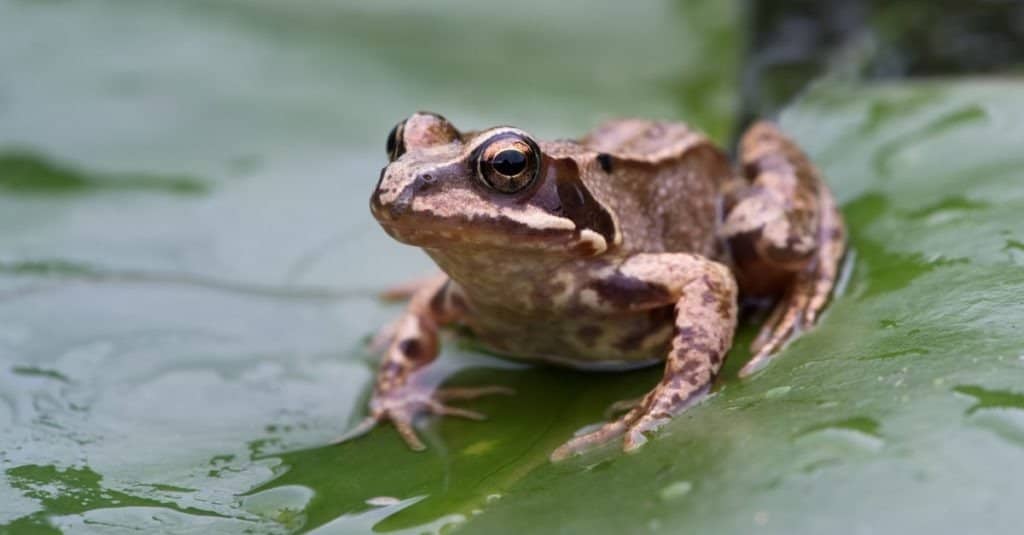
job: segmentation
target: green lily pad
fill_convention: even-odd
[[[450,384],[502,384],[518,392],[474,402],[490,421],[428,420],[421,427],[429,451],[410,453],[388,426],[340,447],[329,443],[362,415],[376,359],[364,342],[399,309],[376,301],[375,291],[431,269],[421,252],[391,242],[370,218],[366,202],[384,158],[384,138],[392,123],[418,108],[435,110],[470,128],[511,121],[547,138],[576,134],[612,115],[684,117],[724,140],[734,111],[738,15],[736,4],[720,2],[658,3],[639,11],[617,3],[483,3],[192,1],[0,2],[0,191],[0,533],[127,531],[201,532],[601,532],[1011,532],[1018,527],[1019,470],[1024,454],[1024,251],[1021,81],[1004,80],[815,89],[781,118],[822,166],[843,205],[854,246],[846,284],[818,328],[791,344],[773,365],[746,382],[734,377],[748,352],[738,345],[712,397],[675,420],[634,456],[609,447],[553,466],[546,455],[575,431],[600,420],[609,402],[642,394],[659,376],[657,368],[622,374],[590,374],[497,361],[450,336],[434,375]]]

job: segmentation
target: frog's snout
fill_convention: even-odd
[[[437,181],[437,174],[432,172],[404,173],[402,169],[393,170],[390,165],[382,170],[381,178],[371,199],[371,210],[376,217],[390,221],[394,221],[411,211],[414,199],[434,187]]]

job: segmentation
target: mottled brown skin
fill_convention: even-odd
[[[627,119],[607,123],[579,141],[538,142],[518,129],[502,127],[463,134],[437,114],[419,112],[398,125],[388,139],[389,158],[371,200],[371,211],[390,236],[423,248],[445,273],[395,293],[412,295],[405,313],[380,338],[386,349],[370,404],[370,415],[344,438],[366,432],[381,420],[390,420],[413,449],[423,448],[411,424],[417,414],[430,413],[482,418],[478,413],[445,405],[445,401],[508,392],[500,387],[432,391],[416,382],[424,367],[438,356],[438,328],[455,322],[467,327],[495,352],[511,357],[590,369],[623,369],[665,361],[664,378],[621,417],[588,434],[575,437],[551,454],[554,461],[621,436],[627,451],[640,446],[650,432],[699,399],[709,389],[732,343],[740,295],[774,299],[777,304],[754,344],[755,356],[740,373],[744,376],[764,365],[792,335],[814,324],[833,287],[845,245],[842,220],[819,173],[800,150],[770,123],[756,123],[742,139],[738,169],[704,136],[679,123]]]

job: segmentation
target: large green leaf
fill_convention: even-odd
[[[597,375],[508,364],[449,339],[435,376],[452,384],[498,383],[514,387],[518,395],[480,401],[490,422],[427,421],[428,452],[410,453],[389,427],[342,446],[326,445],[361,414],[375,359],[364,340],[398,311],[373,299],[374,291],[430,269],[422,254],[388,241],[365,209],[391,123],[419,107],[438,111],[471,128],[510,121],[548,137],[577,133],[608,116],[629,114],[687,118],[723,139],[735,96],[736,13],[728,3],[649,4],[645,10],[592,3],[366,2],[39,2],[0,0],[0,446],[0,524],[12,532],[148,530],[210,532],[318,530],[321,534],[375,531],[574,532],[1011,532],[1019,527],[1020,471],[1024,457],[1024,228],[1024,180],[1022,82],[1000,81],[852,88],[819,86],[783,115],[782,124],[805,144],[830,177],[851,227],[853,253],[846,286],[817,329],[793,343],[776,363],[747,382],[734,379],[747,351],[735,349],[713,397],[670,424],[634,456],[609,448],[552,466],[546,455],[577,429],[598,420],[608,403],[644,392],[659,370]]]

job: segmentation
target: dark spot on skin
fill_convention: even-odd
[[[705,378],[705,374],[704,370],[697,370],[684,375],[684,381],[691,385],[695,387],[700,385],[706,382]]]
[[[692,342],[696,334],[695,328],[691,327],[685,327],[678,330],[677,337],[682,341],[688,343]]]
[[[703,367],[703,363],[696,360],[691,360],[684,362],[676,372],[678,375],[683,376],[691,373],[698,370]]]
[[[709,291],[711,290],[703,292],[702,297],[703,304],[709,306],[715,303],[717,299],[714,293],[715,292]]]
[[[610,154],[604,153],[599,153],[597,156],[597,160],[603,171],[607,173],[612,173],[612,158]]]
[[[708,356],[710,362],[717,363],[721,357],[720,353],[704,343],[691,342],[677,349],[674,356],[681,361],[686,362],[695,362],[688,354],[695,353]]]
[[[591,347],[595,346],[596,339],[600,336],[603,331],[601,327],[594,325],[584,325],[578,329],[576,335],[586,346]]]
[[[422,359],[425,355],[424,347],[418,339],[408,338],[399,342],[399,351],[407,358],[412,361],[417,361]]]
[[[652,332],[649,330],[644,330],[642,331],[637,331],[626,336],[615,344],[616,349],[625,352],[633,351],[639,349],[645,339]]]
[[[642,303],[666,304],[671,303],[671,296],[664,286],[624,275],[617,272],[609,277],[592,282],[589,286],[598,293],[600,298],[616,307],[624,308]]]
[[[729,320],[733,316],[733,312],[731,303],[726,298],[720,298],[718,304],[717,311],[721,319],[725,321]]]
[[[616,349],[625,352],[630,352],[639,350],[651,335],[655,333],[665,325],[671,322],[675,314],[673,307],[660,307],[650,311],[647,316],[648,321],[646,326],[640,329],[635,330],[625,336],[615,344]]]

